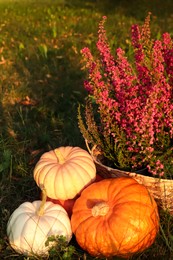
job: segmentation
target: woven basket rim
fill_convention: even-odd
[[[105,168],[109,171],[113,170],[112,171],[116,170],[116,171],[134,178],[141,179],[142,181],[142,178],[145,182],[156,183],[162,183],[167,185],[171,185],[173,188],[173,179],[156,178],[154,177],[143,175],[139,173],[134,172],[130,172],[118,169],[113,168],[105,165],[100,161],[96,155],[97,152],[99,151],[98,146],[99,145],[94,145],[94,146],[90,148],[89,144],[87,140],[85,140],[86,146],[93,159],[95,163],[100,165],[101,166]],[[101,155],[101,152],[100,153]]]

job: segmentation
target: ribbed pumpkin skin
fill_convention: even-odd
[[[67,147],[60,147],[54,150],[52,150],[43,154],[40,159],[37,163],[34,169],[34,178],[38,186],[44,185],[47,193],[47,196],[53,199],[64,200],[72,199],[78,194],[87,186],[95,180],[96,176],[96,170],[95,165],[89,153],[81,148],[77,147],[65,146]]]
[[[65,236],[68,242],[70,241],[72,236],[71,225],[70,220],[66,212],[62,206],[53,204],[52,202],[46,202],[44,208],[44,214],[41,216],[37,215],[37,212],[41,204],[41,201],[36,201],[32,202],[25,202],[20,205],[11,215],[7,224],[7,234],[11,247],[16,251],[25,255],[29,255],[47,256],[48,254],[49,247],[44,245],[49,237],[53,235],[56,236],[61,235]]]
[[[121,177],[123,178],[107,179],[103,180],[97,183],[92,184],[84,190],[76,201],[73,207],[73,211],[71,221],[72,231],[75,235],[77,241],[80,246],[94,256],[103,256],[107,257],[112,256],[118,256],[127,258],[137,252],[141,252],[150,246],[154,241],[159,228],[159,216],[156,202],[149,194],[146,187],[137,183],[134,179]],[[109,208],[106,216],[93,216],[93,208],[96,210],[101,201],[104,205],[105,201]],[[108,209],[102,207],[103,212]]]

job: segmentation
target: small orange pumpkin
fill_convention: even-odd
[[[67,212],[69,217],[71,217],[72,213],[72,210],[75,202],[78,197],[73,198],[75,199],[61,200],[52,199],[48,197],[47,196],[47,201],[50,201],[54,203],[54,204],[58,204],[62,206],[66,211]]]
[[[77,241],[80,246],[94,256],[102,256],[106,257],[117,256],[127,258],[133,255],[134,253],[143,251],[151,245],[154,241],[159,228],[159,218],[157,205],[155,201],[148,191],[146,187],[140,184],[132,178],[120,177],[122,178],[114,178],[102,180],[92,184],[84,190],[82,192],[80,197],[76,201],[73,207],[73,211],[71,219],[72,230],[75,235]]]
[[[94,182],[98,182],[104,179],[102,176],[97,173],[96,176],[96,178]]]
[[[66,200],[75,198],[83,189],[94,181],[96,177],[96,168],[92,158],[90,154],[85,150],[79,147],[65,146],[67,147],[60,147],[56,149],[50,151],[43,154],[35,166],[33,175],[36,182],[38,186],[44,185],[47,193],[47,196],[51,198],[51,199]]]

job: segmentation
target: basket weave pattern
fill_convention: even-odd
[[[98,146],[94,146],[91,150],[89,147],[88,143],[86,142],[87,147],[94,161],[96,166],[97,172],[100,175],[104,178],[128,177],[131,177],[135,179],[138,183],[142,184],[147,187],[148,190],[153,196],[157,202],[158,206],[164,209],[165,210],[169,210],[170,213],[173,214],[173,180],[169,179],[164,179],[151,177],[140,174],[137,173],[124,171],[105,166],[102,162],[101,158],[103,157],[102,154],[97,147]]]

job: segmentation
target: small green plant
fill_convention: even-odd
[[[46,246],[49,246],[50,244],[51,243],[56,244],[49,250],[49,254],[50,258],[57,257],[62,260],[69,260],[76,254],[76,250],[74,246],[72,245],[68,245],[68,243],[65,237],[61,235],[62,236],[50,236],[46,242]]]

